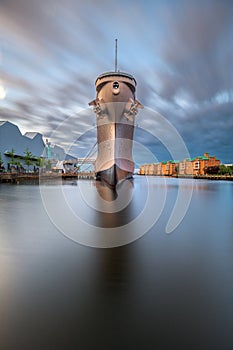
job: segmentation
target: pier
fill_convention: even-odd
[[[0,184],[2,183],[17,184],[38,184],[41,182],[50,182],[62,179],[62,180],[81,179],[94,179],[95,177],[95,173],[93,172],[81,172],[77,173],[67,173],[63,174],[59,173],[47,173],[43,174],[25,173],[21,174],[15,173],[4,173],[0,174]]]
[[[196,175],[192,177],[195,179],[200,179],[217,180],[224,180],[233,181],[233,175]]]
[[[187,175],[181,174],[183,175],[178,174],[170,175],[164,175],[146,174],[142,174],[144,175],[139,174],[137,175],[144,176],[152,176],[157,177],[178,178],[193,179],[197,179],[214,180],[218,180],[233,181],[233,175],[196,175]]]

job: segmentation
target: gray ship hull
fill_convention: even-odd
[[[102,171],[97,172],[96,175],[96,180],[102,181],[112,187],[113,187],[118,183],[123,180],[130,179],[132,179],[133,175],[133,172],[131,171],[127,171],[122,169],[115,164],[112,167]]]
[[[133,77],[127,74],[126,73],[106,73],[98,77],[96,82],[97,98],[88,104],[95,106],[93,107],[96,114],[97,133],[98,153],[95,165],[95,171],[97,180],[103,181],[109,185],[114,186],[121,181],[132,177],[134,172],[134,165],[132,153],[134,130],[134,120],[139,108],[143,107],[135,98],[135,90],[136,82]]]

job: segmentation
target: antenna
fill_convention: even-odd
[[[117,72],[117,39],[115,39],[115,72]]]

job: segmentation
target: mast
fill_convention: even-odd
[[[117,39],[115,39],[115,72],[117,72]]]

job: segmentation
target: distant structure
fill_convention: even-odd
[[[39,157],[49,159],[46,155],[45,149],[45,145],[42,134],[37,132],[28,132],[23,135],[19,130],[18,126],[8,121],[0,121],[0,153],[4,168],[7,169],[11,160],[12,154],[12,148],[14,152],[14,159],[20,161],[24,166],[23,158],[25,155],[25,151],[27,150],[31,152],[35,158]],[[67,155],[62,147],[55,145],[50,146],[50,159],[64,160],[68,157],[73,159],[73,157]]]
[[[151,175],[164,176],[191,175],[205,175],[208,169],[212,167],[216,167],[220,165],[220,160],[215,158],[217,156],[210,156],[209,153],[204,153],[204,156],[199,156],[192,158],[187,158],[181,161],[175,160],[171,160],[163,162],[157,163],[145,164],[141,165],[139,171],[139,175]]]
[[[49,160],[51,157],[51,144],[48,140],[47,138],[46,141],[46,155]]]
[[[11,159],[11,153],[13,148],[15,160],[19,159],[25,156],[25,150],[29,150],[35,157],[42,157],[45,145],[43,139],[42,134],[29,132],[24,135],[20,132],[19,127],[14,124],[8,121],[0,121],[0,151],[3,164],[6,170]]]

